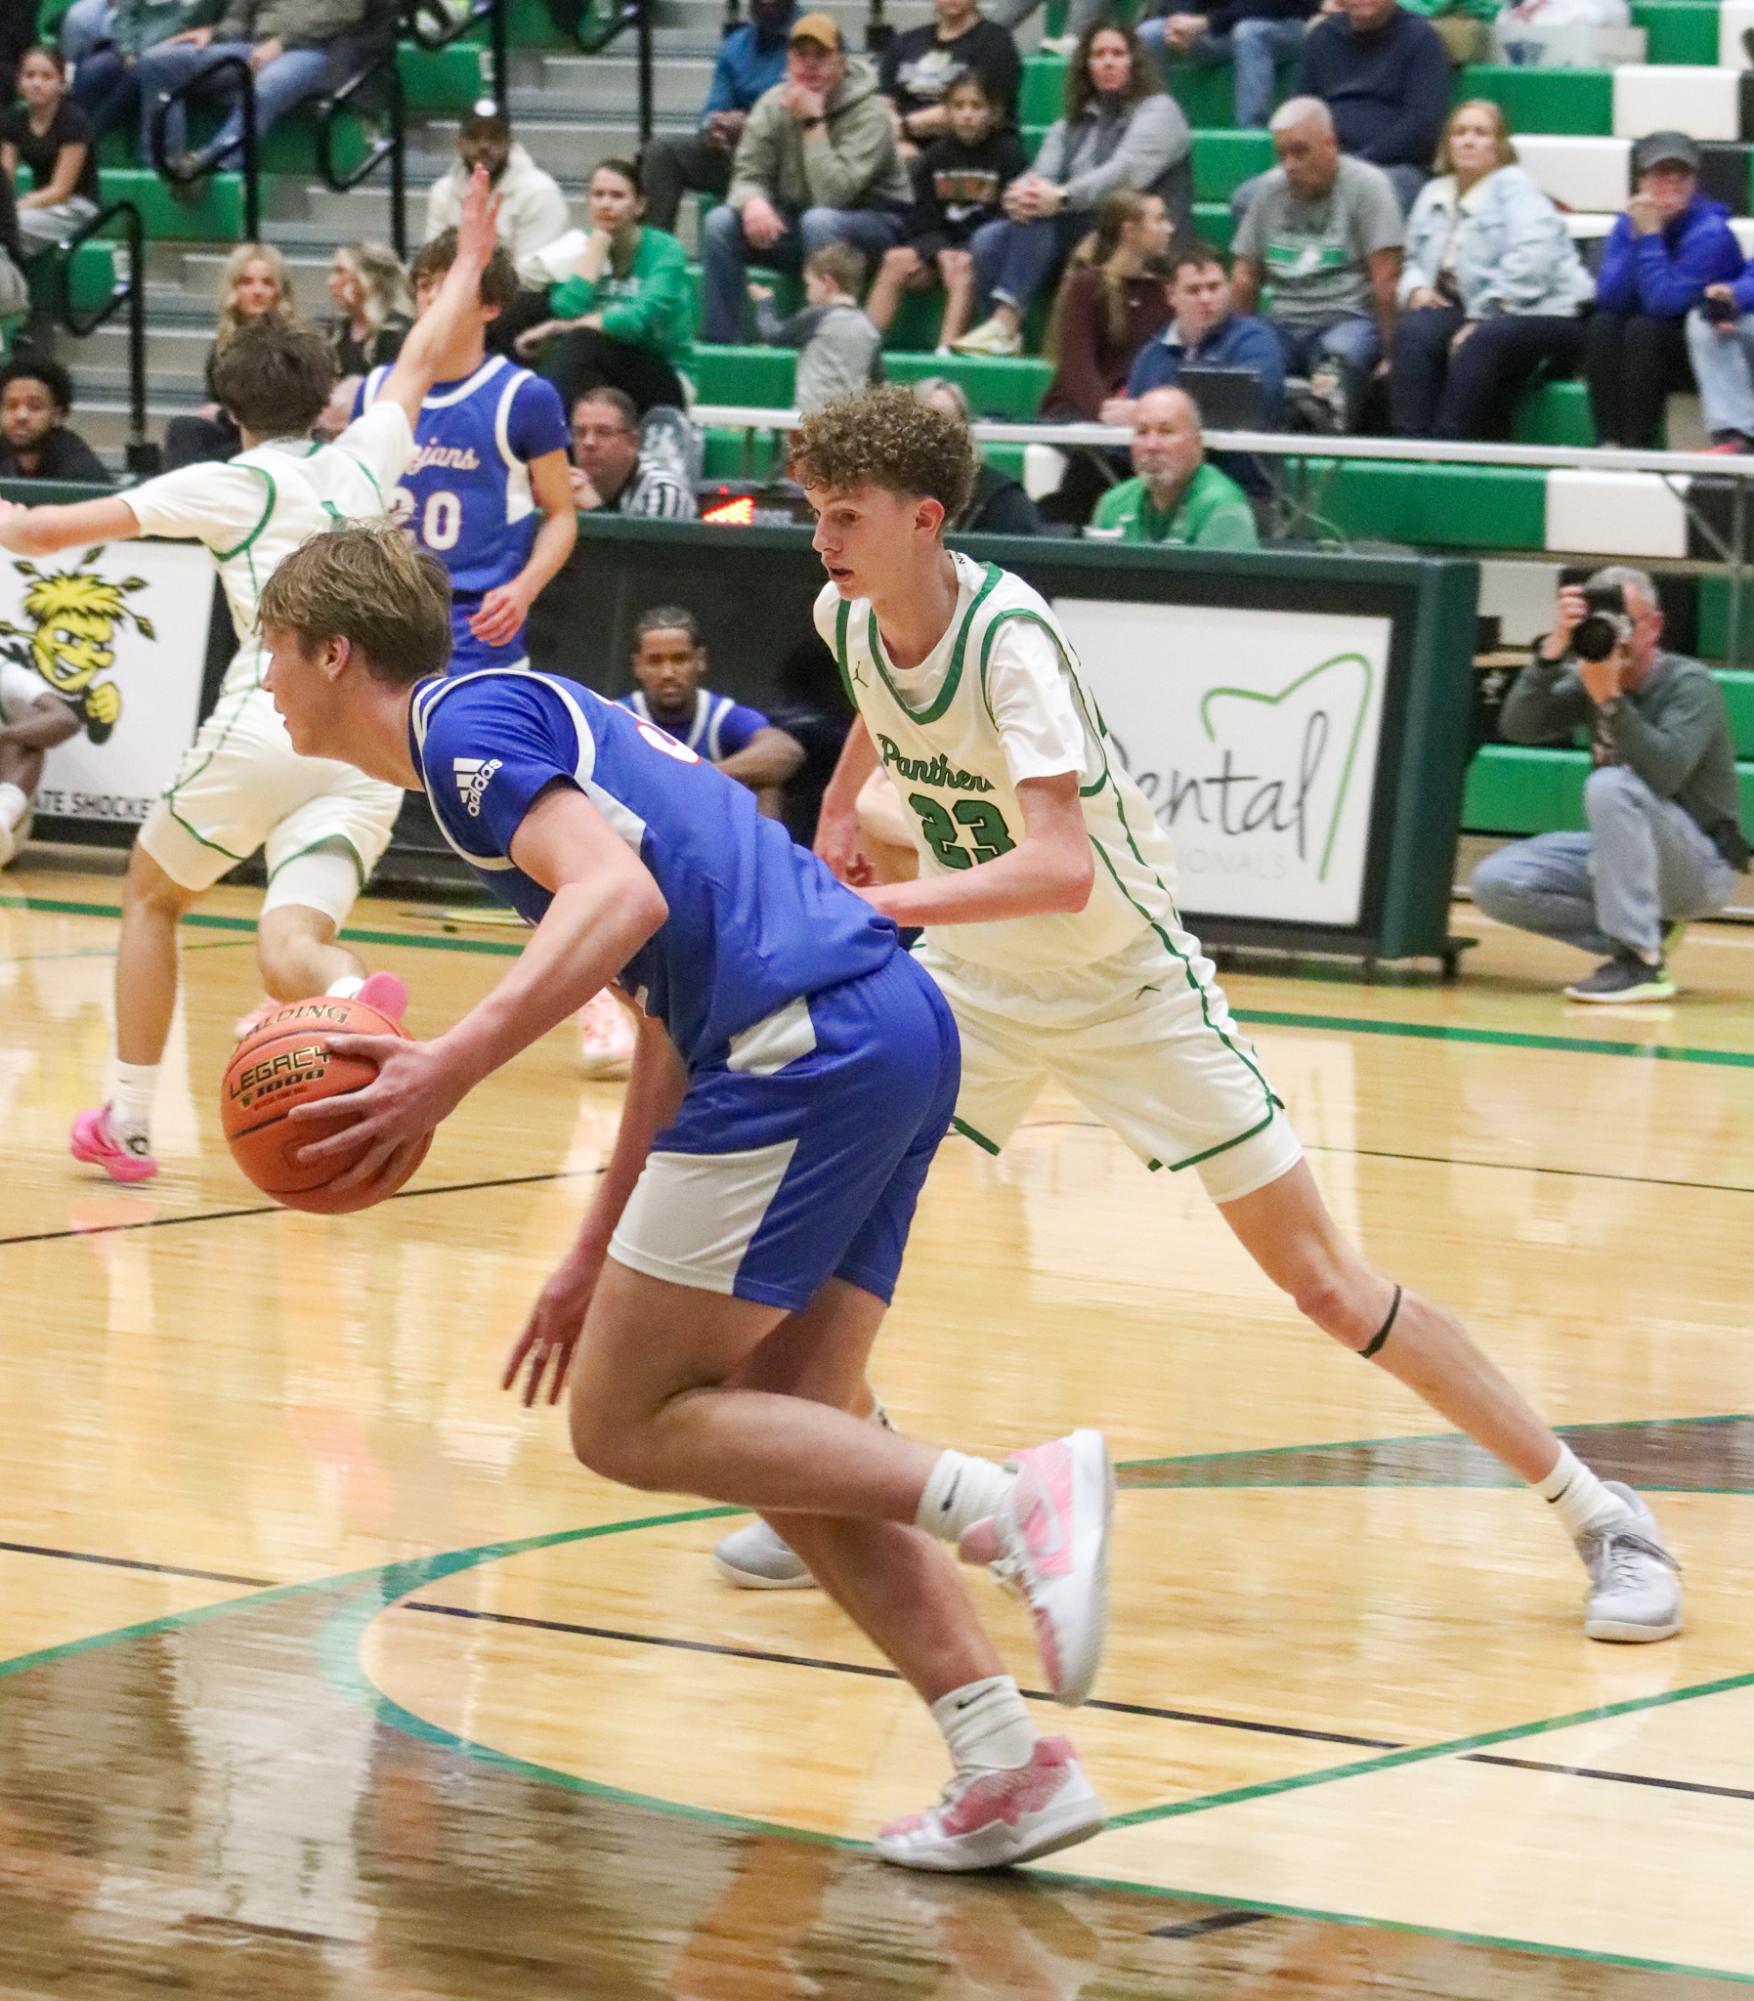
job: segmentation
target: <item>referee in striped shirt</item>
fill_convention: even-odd
[[[699,515],[695,494],[670,466],[640,452],[638,419],[634,403],[620,390],[603,385],[583,393],[574,401],[570,421],[572,465],[571,484],[576,505],[581,512],[602,512],[634,517],[692,519]]]

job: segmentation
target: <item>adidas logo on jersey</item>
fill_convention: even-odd
[[[501,768],[502,760],[495,758],[486,760],[458,757],[453,760],[453,771],[460,798],[470,817],[479,817],[482,798],[495,773]]]

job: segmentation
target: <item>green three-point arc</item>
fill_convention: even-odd
[[[1227,696],[1277,707],[1310,682],[1337,667],[1355,664],[1363,673],[1362,689],[1336,792],[1335,801],[1317,875],[1320,882],[1326,879],[1375,678],[1368,659],[1361,653],[1354,651],[1337,655],[1304,672],[1274,696],[1246,688],[1224,686],[1207,689],[1200,702],[1200,721],[1209,741],[1216,742],[1208,707],[1214,700]]]

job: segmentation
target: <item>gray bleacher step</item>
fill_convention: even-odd
[[[514,118],[552,108],[565,111],[599,111],[632,117],[638,109],[638,59],[617,49],[594,57],[541,54],[521,57],[509,80],[510,109]],[[712,55],[664,51],[653,64],[654,111],[684,118],[696,115],[711,85]]]

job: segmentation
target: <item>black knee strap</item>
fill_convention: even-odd
[[[1397,1282],[1389,1311],[1382,1325],[1366,1347],[1359,1351],[1363,1359],[1371,1359],[1381,1350],[1388,1338],[1396,1319],[1402,1299],[1402,1287]]]

